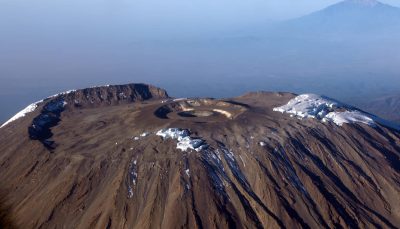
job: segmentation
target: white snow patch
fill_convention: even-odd
[[[185,170],[186,175],[190,178],[190,170],[188,169]]]
[[[137,160],[135,159],[134,161],[130,163],[129,168],[129,175],[128,192],[128,198],[132,198],[134,193],[133,192],[133,188],[136,186],[138,177],[137,168]]]
[[[229,150],[229,152],[227,149],[226,154],[230,159],[231,161],[235,161],[235,158],[233,152]]]
[[[155,134],[158,136],[160,136],[165,139],[171,138],[172,139],[176,139],[179,141],[180,141],[184,138],[188,136],[189,136],[189,131],[187,130],[176,128],[167,128],[169,129],[164,129],[160,130]]]
[[[318,95],[312,94],[304,94],[296,97],[290,100],[287,104],[280,107],[277,107],[272,110],[283,113],[288,113],[301,118],[317,118],[319,119],[324,117],[331,111],[335,108],[339,106],[338,102]]]
[[[128,197],[129,199],[133,197],[133,191],[131,186],[128,186]]]
[[[136,184],[137,177],[138,175],[136,171],[136,165],[133,165],[130,172],[130,177],[133,185],[135,186]]]
[[[266,143],[262,141],[258,143],[260,144],[258,145],[262,146],[266,146]]]
[[[102,85],[92,86],[89,88],[96,88],[105,87],[109,87],[112,85],[106,84],[108,85]]]
[[[133,185],[136,185],[137,173],[135,172],[133,173],[134,177],[132,180]]]
[[[54,98],[59,96],[62,95],[67,95],[71,93],[76,92],[76,89],[71,89],[73,90],[70,90],[56,94],[53,95],[48,97],[48,100],[50,98]]]
[[[16,121],[16,120],[26,116],[27,114],[32,112],[35,111],[38,106],[39,103],[43,102],[43,100],[36,102],[32,104],[31,104],[16,114],[11,118],[3,124],[0,127],[1,128],[5,127],[5,126],[14,121]]]
[[[326,117],[322,119],[323,122],[327,121],[334,122],[336,125],[341,126],[345,123],[356,123],[354,122],[363,123],[372,126],[376,125],[373,119],[358,111],[345,111],[343,112],[331,112],[325,116]]]
[[[193,139],[188,136],[183,138],[177,143],[177,149],[179,149],[183,151],[187,151],[189,149],[195,150],[199,152],[200,151],[205,148],[204,141],[205,140],[197,139]]]
[[[155,135],[160,136],[164,139],[173,139],[178,141],[177,144],[177,149],[179,149],[182,151],[187,151],[188,149],[195,150],[198,152],[208,147],[204,140],[190,137],[190,133],[188,130],[177,128],[167,128],[169,129],[165,129],[159,130]]]
[[[143,133],[138,136],[133,137],[133,140],[137,141],[150,135],[152,133],[148,132],[145,132]]]
[[[145,132],[141,134],[140,133],[140,137],[146,137],[150,135],[150,133],[149,132]]]
[[[374,119],[368,114],[362,112],[350,106],[341,103],[332,99],[326,97],[313,94],[304,94],[296,97],[290,100],[287,104],[273,109],[275,111],[283,113],[288,113],[292,117],[296,117],[300,119],[305,118],[312,118],[320,120],[324,122],[332,122],[341,127],[344,123],[352,124],[353,123],[363,123],[371,126],[375,125]]]

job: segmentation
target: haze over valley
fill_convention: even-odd
[[[285,91],[300,93],[311,92],[336,98],[368,110],[367,101],[397,94],[400,90],[400,10],[398,1],[377,2],[371,0],[323,1],[313,4],[300,1],[295,11],[291,2],[265,3],[255,0],[245,4],[225,1],[215,3],[194,1],[189,4],[179,0],[166,3],[155,1],[119,1],[112,3],[105,1],[82,1],[55,2],[44,0],[34,3],[23,0],[15,1],[2,1],[0,12],[0,25],[2,29],[0,40],[0,105],[4,108],[0,113],[0,123],[30,103],[61,91],[98,85],[138,82],[151,83],[167,89],[171,95],[179,97],[209,96],[218,97],[232,97],[254,90]]]

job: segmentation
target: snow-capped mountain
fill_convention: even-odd
[[[0,226],[21,228],[277,228],[396,228],[400,223],[399,207],[400,149],[400,130],[375,116],[330,98],[313,94],[302,94],[257,92],[230,99],[190,98],[172,99],[164,89],[141,84],[103,86],[71,91],[53,96],[29,106],[0,128]]]

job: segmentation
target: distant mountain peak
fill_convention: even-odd
[[[360,5],[362,6],[373,7],[380,4],[380,2],[375,0],[346,0],[343,2],[347,3]]]
[[[352,34],[356,31],[360,32],[361,31],[397,31],[400,26],[400,9],[396,7],[386,4],[376,0],[345,0],[329,6],[321,10],[297,19],[292,24],[292,28],[306,29],[309,31],[317,31],[331,34],[334,30],[339,36],[343,37],[344,33]]]

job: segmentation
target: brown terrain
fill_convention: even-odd
[[[0,129],[0,220],[3,228],[375,228],[400,228],[400,132],[380,125],[348,124],[340,126],[311,119],[300,120],[272,110],[286,103],[296,95],[288,93],[251,93],[231,99],[171,99],[164,90],[141,84],[131,84],[120,86],[107,86],[74,91],[58,95],[40,102],[36,110]],[[199,141],[205,148],[183,151],[177,148],[177,139],[164,139],[155,133],[164,128],[179,128],[190,131],[190,137]]]

